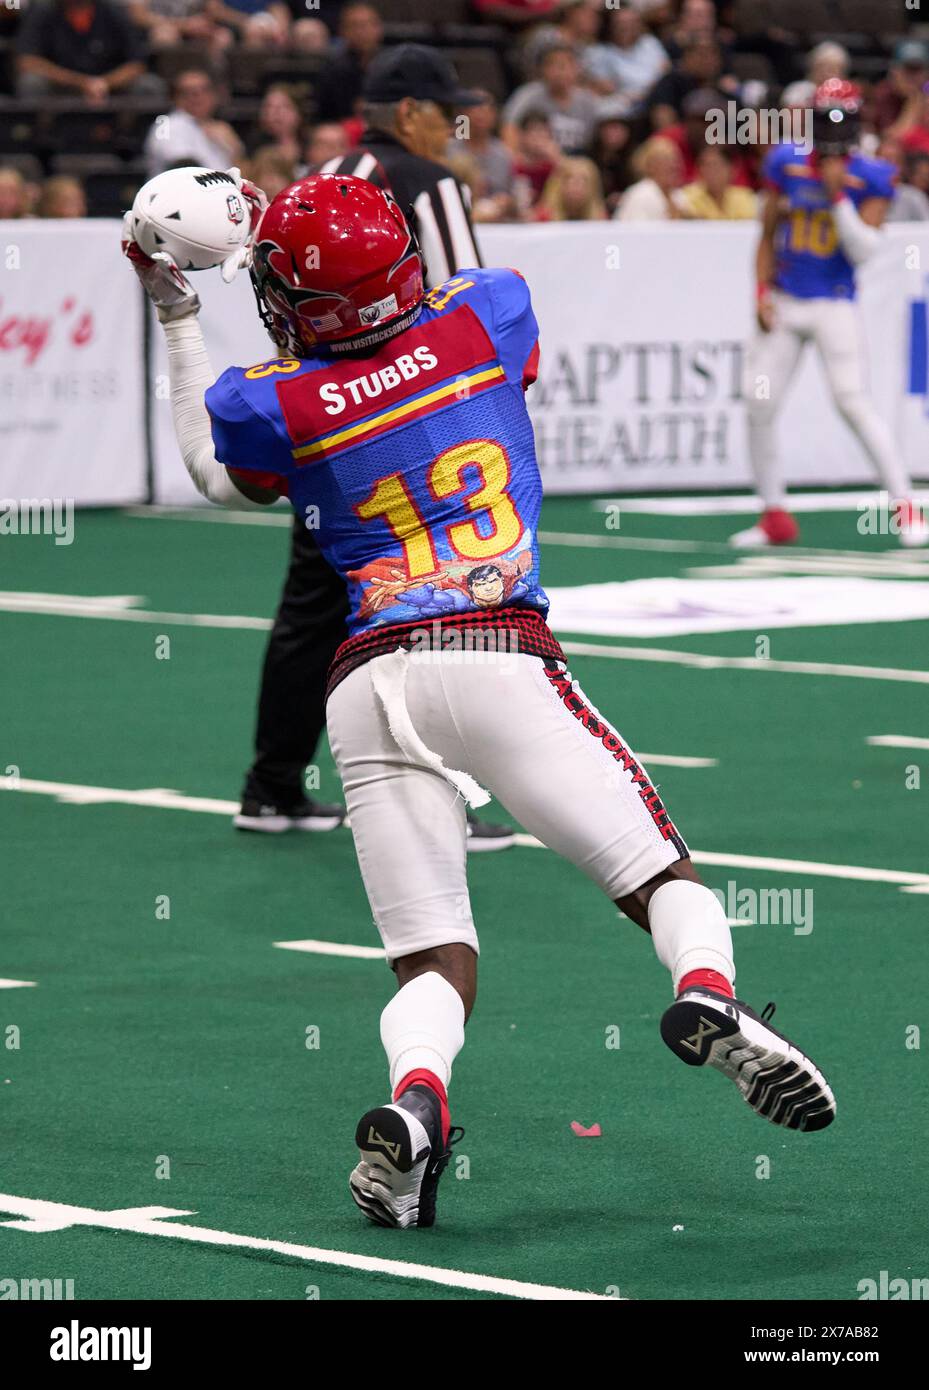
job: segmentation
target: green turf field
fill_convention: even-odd
[[[435,1230],[404,1233],[369,1227],[347,1196],[356,1117],[387,1093],[377,1022],[393,981],[382,962],[281,950],[272,943],[305,938],[377,946],[348,831],[276,838],[235,835],[228,817],[247,763],[264,628],[182,623],[181,614],[268,618],[287,562],[286,528],[202,518],[79,512],[71,547],[38,536],[0,539],[0,601],[9,610],[12,595],[135,596],[135,608],[103,613],[4,611],[0,766],[4,893],[0,977],[35,986],[0,988],[0,1223],[0,1258],[0,1279],[73,1278],[75,1298],[406,1299],[534,1296],[551,1287],[633,1298],[855,1299],[860,1279],[926,1277],[927,1068],[915,1029],[929,1026],[926,935],[929,748],[869,745],[873,735],[929,740],[929,622],[858,623],[772,629],[769,662],[757,661],[754,630],[648,639],[559,633],[567,643],[625,650],[571,655],[572,673],[639,751],[716,760],[714,765],[652,768],[672,815],[698,856],[711,887],[812,890],[813,930],[771,923],[734,928],[740,995],[760,1007],[774,997],[780,1025],[816,1058],[837,1091],[838,1121],[821,1134],[789,1134],[756,1118],[721,1077],[681,1067],[656,1031],[671,992],[647,940],[569,866],[534,846],[471,858],[470,881],[482,949],[480,996],[452,1082],[453,1119],[467,1130],[442,1186]],[[551,499],[543,511],[545,587],[678,575],[736,563],[722,542],[743,518],[627,514],[614,534],[589,500]],[[805,515],[803,546],[789,571],[929,580],[929,558],[900,554],[890,538],[861,539],[848,512]],[[746,665],[637,659],[631,648],[749,659]],[[321,795],[340,795],[329,754],[322,761]],[[571,1121],[602,1126],[602,1138],[576,1138]]]

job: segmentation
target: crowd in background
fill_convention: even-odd
[[[900,179],[891,218],[929,220],[929,49],[917,11],[899,5],[892,34],[822,36],[808,26],[803,34],[752,20],[771,8],[732,0],[608,0],[462,0],[451,9],[467,26],[469,70],[501,77],[457,123],[445,160],[470,193],[476,222],[755,217],[764,143],[707,143],[707,114],[736,101],[740,110],[807,110],[817,84],[829,76],[852,76],[865,90],[863,147],[895,163]],[[6,91],[0,126],[66,101],[100,113],[123,105],[147,112],[148,127],[127,154],[126,173],[138,182],[174,164],[238,165],[271,196],[301,175],[348,151],[360,140],[364,74],[386,40],[408,36],[394,18],[447,12],[434,0],[402,4],[395,0],[56,0],[21,0],[16,8],[0,5]],[[78,217],[105,211],[65,159],[39,158],[4,138],[0,146],[0,217]],[[287,78],[273,77],[246,101],[236,100],[236,75],[248,71],[249,54],[259,69],[273,74],[273,58],[287,64]],[[827,0],[810,0],[810,12],[834,13]]]

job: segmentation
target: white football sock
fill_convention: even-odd
[[[447,1089],[450,1080],[452,1064],[464,1042],[464,1004],[458,992],[438,972],[426,972],[404,985],[385,1007],[380,1020],[381,1039],[388,1058],[392,1090],[411,1070],[423,1068],[433,1072]]]
[[[694,970],[710,969],[722,974],[731,985],[735,978],[731,934],[724,910],[713,893],[704,886],[687,880],[675,880],[659,887],[651,897],[648,908],[648,918],[657,957],[671,972],[675,995],[683,977]]]

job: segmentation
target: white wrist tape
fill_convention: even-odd
[[[833,205],[833,214],[840,243],[845,254],[854,266],[860,265],[869,259],[877,249],[880,239],[880,230],[865,223],[861,218],[851,199],[846,196]]]
[[[215,456],[210,419],[204,400],[205,392],[215,381],[197,315],[192,314],[163,324],[167,347],[171,402],[176,436],[184,464],[197,490],[210,501],[229,508],[256,509],[263,504],[251,502],[239,491],[226,469]]]

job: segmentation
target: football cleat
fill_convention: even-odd
[[[358,1124],[355,1137],[361,1160],[350,1175],[349,1184],[352,1197],[371,1222],[379,1225],[399,1228],[430,1227],[434,1224],[438,1182],[451,1156],[452,1147],[463,1135],[463,1129],[451,1127],[446,1143],[442,1141],[441,1107],[438,1096],[430,1087],[413,1084],[395,1102],[377,1107],[365,1113]]]
[[[827,1127],[835,1117],[836,1103],[831,1088],[813,1062],[770,1024],[775,1005],[768,1004],[760,1017],[744,1002],[705,988],[688,989],[666,1010],[661,1021],[661,1036],[671,1050],[690,1066],[712,1065],[736,1083],[745,1101],[760,1115],[774,1123],[792,1129],[810,1131]]]
[[[738,547],[783,545],[796,542],[799,536],[799,528],[793,516],[785,510],[772,508],[765,511],[755,526],[734,534],[729,539],[729,544]]]
[[[917,547],[929,544],[929,523],[919,505],[911,501],[901,501],[897,506],[895,515],[897,524],[899,543],[905,547]]]
[[[336,829],[345,819],[345,808],[337,804],[328,804],[306,798],[295,804],[285,807],[263,802],[259,799],[246,797],[242,801],[239,813],[233,819],[234,826],[240,830],[272,834],[279,834],[293,829],[316,832]]]

